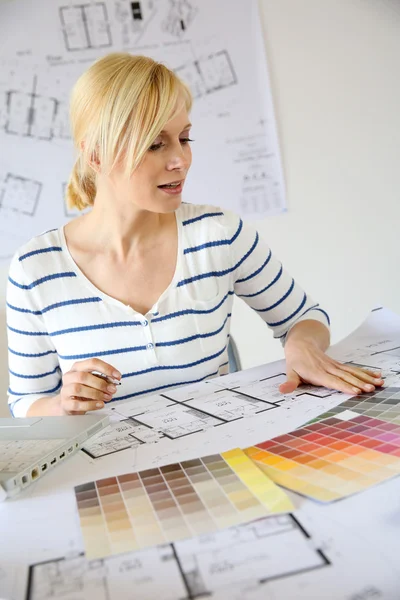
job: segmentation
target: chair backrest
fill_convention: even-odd
[[[231,334],[228,346],[229,369],[231,373],[239,371],[242,369],[240,358],[235,341]]]

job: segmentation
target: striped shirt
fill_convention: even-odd
[[[95,287],[74,262],[66,244],[63,227],[45,233],[32,239],[17,252],[11,263],[7,292],[7,316],[10,386],[8,391],[10,410],[14,416],[25,416],[30,405],[40,397],[56,395],[60,391],[62,374],[70,370],[74,362],[94,357],[107,361],[122,373],[122,383],[112,401],[158,392],[178,385],[197,382],[228,372],[227,346],[229,339],[231,313],[234,293],[254,309],[282,342],[291,327],[302,319],[313,319],[329,325],[329,317],[290,277],[254,228],[229,211],[210,206],[182,204],[176,212],[178,228],[178,253],[175,273],[171,283],[147,314],[143,315]]]

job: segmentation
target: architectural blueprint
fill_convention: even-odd
[[[256,0],[249,0],[245,6],[238,0],[168,0],[85,0],[79,3],[65,0],[14,0],[0,5],[0,164],[4,163],[5,174],[0,179],[2,202],[0,226],[0,258],[9,258],[18,246],[35,234],[60,225],[76,214],[64,208],[63,193],[74,159],[68,116],[69,95],[75,81],[94,60],[108,53],[124,51],[151,56],[173,69],[191,88],[194,99],[193,114],[194,162],[185,188],[184,201],[224,206],[251,218],[274,214],[285,209],[285,193],[270,85]],[[40,195],[29,185],[19,183],[18,204],[36,204],[36,211],[16,226],[7,192],[12,177],[40,183]],[[6,35],[12,28],[13,36]]]
[[[395,600],[400,580],[399,573],[381,549],[376,554],[363,537],[355,534],[348,522],[340,523],[334,508],[322,512],[315,506],[313,511],[306,507],[293,514],[265,518],[219,532],[137,552],[128,553],[90,562],[81,554],[74,553],[41,562],[36,560],[30,564],[26,583],[26,600],[90,600],[95,597],[99,600],[129,600],[134,586],[137,600],[153,600],[160,597],[167,600],[192,600],[203,598],[218,600],[298,600],[302,598],[309,600],[344,600],[367,600],[374,597],[386,600]]]
[[[186,386],[165,393],[112,404],[104,410],[111,418],[111,425],[85,445],[84,451],[94,459],[128,448],[137,448],[142,445],[160,442],[163,448],[173,447],[172,443],[182,441],[178,448],[183,448],[191,436],[192,441],[196,444],[196,434],[202,434],[202,439],[210,434],[212,429],[218,430],[217,434],[220,440],[242,427],[243,423],[249,424],[248,418],[256,419],[265,426],[284,420],[292,415],[294,408],[297,413],[311,397],[315,399],[313,411],[331,402],[335,405],[341,401],[342,395],[324,388],[304,386],[289,396],[282,396],[277,387],[286,379],[284,374],[269,375],[264,371],[265,377],[260,376],[262,369],[256,368],[246,371],[246,380],[237,385],[234,374],[225,376],[194,385]]]
[[[261,519],[243,526],[233,527],[224,531],[145,551],[120,555],[115,557],[93,561],[88,561],[82,556],[61,559],[31,566],[27,600],[45,600],[78,598],[84,600],[117,598],[121,600],[128,600],[134,585],[136,598],[151,600],[161,597],[166,600],[179,600],[222,596],[229,586],[230,598],[244,598],[247,592],[261,594],[268,589],[268,582],[309,572],[329,566],[330,562],[321,549],[314,546],[308,533],[293,515]],[[236,552],[232,554],[232,547],[237,548]],[[168,580],[168,588],[164,587]]]

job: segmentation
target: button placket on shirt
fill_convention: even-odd
[[[156,345],[154,341],[152,336],[151,323],[151,317],[152,317],[159,313],[153,312],[149,313],[150,318],[134,311],[131,306],[127,306],[127,311],[135,314],[136,318],[140,323],[140,324],[143,329],[145,339],[143,344],[146,348],[146,355],[150,362],[157,363],[158,361],[156,351]]]
[[[146,341],[145,345],[148,353],[152,356],[153,360],[156,359],[156,348],[155,343],[153,339],[150,320],[146,317],[142,316],[140,320],[145,335]]]

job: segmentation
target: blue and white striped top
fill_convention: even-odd
[[[291,327],[302,319],[313,319],[329,325],[329,317],[289,276],[256,231],[231,212],[210,206],[182,204],[176,212],[178,227],[178,257],[173,280],[156,303],[145,316],[97,289],[79,269],[68,251],[62,227],[33,238],[16,253],[10,267],[7,296],[7,323],[9,343],[9,404],[13,416],[25,416],[29,405],[43,396],[56,394],[60,390],[62,373],[67,372],[75,361],[96,357],[110,363],[122,373],[122,382],[113,401],[120,400],[159,391],[182,384],[195,382],[228,372],[227,350],[233,295],[237,295],[253,308],[282,341]]]

